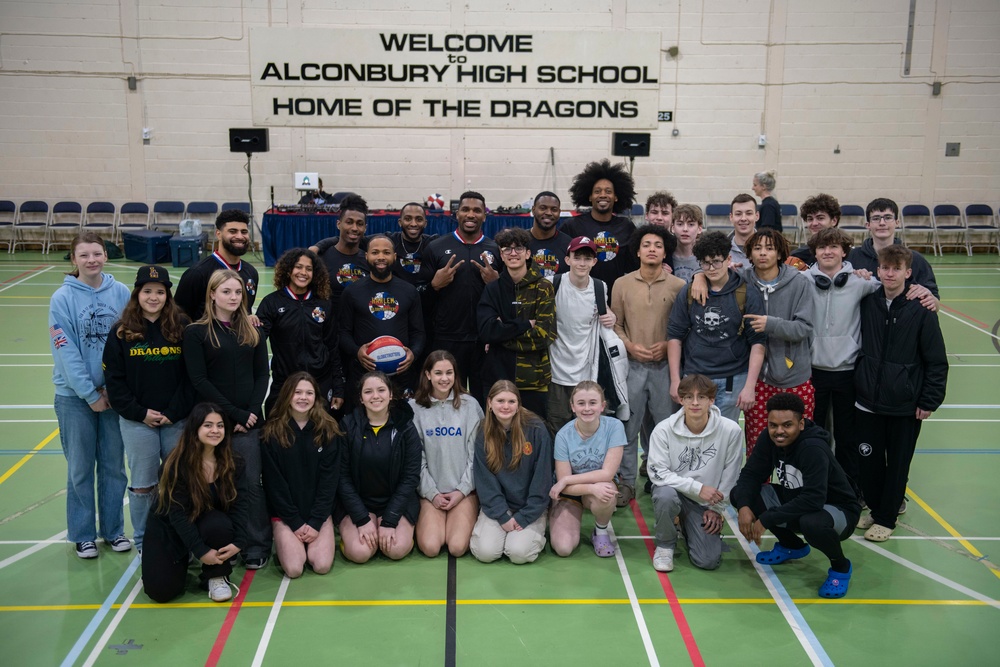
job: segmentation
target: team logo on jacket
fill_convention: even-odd
[[[531,441],[525,441],[522,452],[524,456],[530,456],[533,451],[533,447]]]
[[[369,310],[375,318],[383,321],[391,319],[397,315],[399,311],[399,305],[395,298],[388,292],[377,292],[369,302]]]
[[[620,251],[619,244],[616,237],[607,233],[602,231],[593,239],[597,248],[597,257],[599,261],[610,261],[614,259]]]
[[[491,252],[487,250],[488,251],[483,251],[480,255],[480,259],[486,264],[493,265],[495,262],[495,256]]]
[[[318,323],[323,323],[326,318],[326,312],[324,308],[317,306],[312,310],[311,315],[314,320]]]
[[[399,263],[402,269],[408,273],[415,274],[420,272],[422,264],[419,254],[415,253],[407,253],[407,254],[399,258]]]
[[[777,469],[779,483],[785,488],[790,489],[795,489],[802,488],[803,484],[803,477],[802,472],[793,466],[783,461],[779,461]]]
[[[351,284],[358,281],[365,275],[365,271],[360,267],[352,263],[345,263],[336,272],[335,277],[338,284],[345,285]]]
[[[550,277],[555,275],[559,268],[559,260],[554,250],[545,248],[539,248],[532,258],[544,277]]]
[[[872,446],[868,443],[860,443],[859,448],[859,453],[863,456],[868,457],[872,452]]]
[[[247,278],[245,282],[246,290],[250,296],[255,296],[257,289],[255,281],[251,278]]]

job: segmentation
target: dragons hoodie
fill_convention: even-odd
[[[79,397],[89,404],[98,400],[100,395],[98,390],[104,386],[103,351],[113,324],[118,321],[130,297],[130,289],[109,274],[103,273],[100,287],[93,288],[73,276],[67,275],[61,287],[54,293],[50,303],[49,320],[50,346],[54,360],[53,381],[57,395]]]
[[[715,486],[727,499],[739,476],[744,444],[742,431],[738,423],[722,416],[720,410],[715,405],[711,405],[708,422],[700,434],[693,434],[685,423],[683,409],[678,411],[655,427],[650,437],[647,465],[650,480],[657,486],[669,486],[701,505],[707,505],[698,495],[704,485]],[[721,514],[729,504],[724,500],[710,508]]]

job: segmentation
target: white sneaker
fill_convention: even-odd
[[[655,570],[662,572],[671,572],[674,568],[674,549],[666,547],[656,547],[653,556],[653,566]]]
[[[226,577],[210,578],[207,585],[209,598],[214,602],[225,602],[232,599],[232,591],[229,583]]]

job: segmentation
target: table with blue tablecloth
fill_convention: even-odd
[[[333,213],[290,213],[270,211],[263,215],[262,226],[262,241],[265,265],[269,267],[274,266],[278,257],[288,249],[313,245],[322,239],[339,235],[336,224],[340,214]],[[492,237],[502,229],[513,227],[531,228],[532,218],[529,214],[513,215],[491,215],[487,216],[483,229],[487,236]],[[372,211],[367,218],[367,234],[398,232],[399,212],[385,211]],[[450,233],[456,228],[456,220],[448,213],[428,213],[425,233],[435,235]]]

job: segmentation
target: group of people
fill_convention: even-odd
[[[115,551],[129,551],[121,503],[125,490],[148,597],[165,603],[183,592],[190,558],[201,561],[201,582],[216,602],[232,598],[229,574],[238,554],[249,569],[265,567],[273,551],[287,577],[330,571],[338,548],[352,562],[405,557],[416,544],[421,553],[532,562],[546,546],[546,525],[553,552],[566,557],[579,546],[585,509],[594,516],[590,544],[600,558],[616,554],[609,525],[616,508],[633,504],[639,475],[646,477],[656,519],[653,567],[671,572],[680,532],[693,565],[707,570],[720,567],[725,509],[731,502],[743,537],[758,544],[766,527],[778,539],[773,549],[756,554],[760,563],[778,564],[818,549],[831,560],[822,596],[844,596],[853,570],[840,545],[858,527],[870,541],[888,540],[905,505],[906,478],[921,423],[943,402],[948,367],[938,319],[936,285],[927,260],[893,240],[898,208],[890,199],[875,199],[867,208],[871,239],[858,249],[837,226],[840,206],[829,194],[811,198],[800,208],[812,235],[807,245],[793,250],[777,228],[757,228],[757,202],[744,193],[732,201],[733,233],[704,232],[702,210],[659,191],[647,200],[647,223],[639,226],[620,214],[631,207],[636,188],[626,168],[606,160],[587,165],[570,187],[572,203],[590,210],[563,221],[559,195],[543,191],[534,199],[532,226],[484,236],[485,197],[473,191],[461,195],[455,232],[435,238],[425,235],[426,213],[419,203],[402,207],[398,233],[366,237],[367,203],[355,194],[341,200],[337,237],[283,253],[274,269],[274,289],[254,310],[260,276],[242,257],[249,248],[249,218],[241,211],[224,210],[215,221],[218,250],[184,273],[175,291],[165,267],[141,266],[131,291],[104,271],[104,241],[88,231],[71,245],[72,271],[52,298],[49,324],[61,441],[68,463],[67,534],[80,558],[98,557],[97,534]],[[379,371],[367,348],[382,335],[400,340],[406,355],[391,376]],[[773,174],[757,174],[754,188],[773,188]]]

